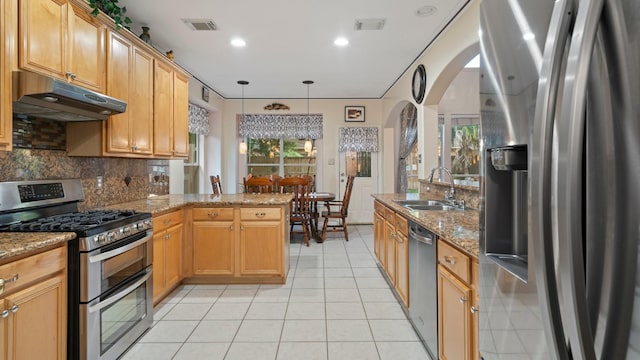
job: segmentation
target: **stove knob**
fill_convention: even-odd
[[[123,231],[124,235],[129,235],[131,234],[131,230],[132,230],[130,226],[127,226],[123,228]]]
[[[113,242],[116,238],[116,233],[114,232],[109,232],[107,235],[108,242]]]
[[[96,237],[96,242],[98,242],[100,244],[104,244],[106,242],[107,238],[108,237],[104,234],[101,234]]]
[[[139,225],[142,225],[137,223],[135,225],[134,223],[131,227],[134,232],[137,232],[139,228]]]
[[[144,229],[148,229],[152,228],[152,221],[150,220],[145,220],[143,224],[144,224]]]

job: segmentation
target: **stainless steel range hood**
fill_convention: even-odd
[[[28,72],[13,72],[13,113],[62,121],[80,121],[105,120],[110,115],[121,113],[126,110],[126,102],[92,91],[82,88],[68,82]]]

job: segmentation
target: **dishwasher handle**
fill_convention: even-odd
[[[433,245],[433,234],[428,232],[426,236],[421,235],[416,232],[413,227],[410,227],[409,232],[410,238],[415,239],[420,242],[429,245]]]

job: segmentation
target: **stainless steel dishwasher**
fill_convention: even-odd
[[[437,262],[435,234],[416,223],[410,221],[409,232],[409,277],[410,287],[409,312],[411,321],[433,359],[438,359],[438,329],[437,284]]]

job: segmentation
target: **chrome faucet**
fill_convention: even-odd
[[[450,170],[445,167],[436,167],[432,169],[428,178],[429,183],[432,183],[433,181],[434,172],[437,170],[444,170],[449,176],[451,181],[450,186],[450,190],[449,192],[445,192],[445,196],[444,200],[452,203],[455,204],[456,202],[455,198],[454,179],[450,171]]]

